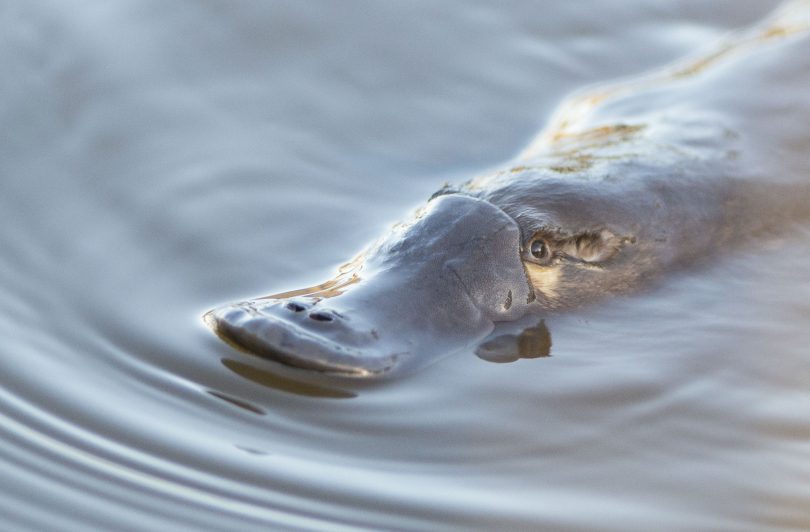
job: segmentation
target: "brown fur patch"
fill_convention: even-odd
[[[536,293],[543,296],[549,302],[554,303],[558,297],[558,292],[561,286],[561,278],[562,274],[561,269],[557,266],[542,266],[528,262],[524,262],[529,279]]]

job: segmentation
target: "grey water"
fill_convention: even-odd
[[[270,362],[235,351],[213,337],[199,317],[218,303],[315,284],[442,186],[496,169],[521,151],[572,90],[658,68],[764,16],[779,4],[760,0],[528,2],[197,2],[8,1],[0,5],[0,462],[0,530],[526,529],[587,530],[711,529],[718,530],[807,529],[810,525],[810,306],[810,228],[802,226],[672,276],[654,289],[545,319],[551,338],[550,356],[497,365],[460,351],[409,377],[370,385],[299,379]],[[764,100],[781,94],[765,80],[755,86]],[[807,143],[784,145],[795,158],[808,151]],[[810,109],[809,95],[783,105]],[[794,72],[810,85],[810,72]],[[749,117],[757,108],[734,110]]]

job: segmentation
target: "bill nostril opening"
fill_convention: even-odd
[[[289,302],[286,306],[287,309],[294,312],[301,312],[305,310],[306,308],[305,306],[299,303],[295,302]]]
[[[310,318],[317,321],[326,322],[330,322],[334,320],[334,316],[332,314],[325,312],[313,312],[309,314]]]

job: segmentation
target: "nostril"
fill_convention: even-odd
[[[306,308],[305,306],[299,303],[295,302],[289,302],[286,306],[287,309],[292,311],[295,312],[301,312],[305,310]]]
[[[324,312],[313,312],[309,314],[310,318],[317,321],[325,322],[329,322],[334,320],[334,316],[330,313]]]

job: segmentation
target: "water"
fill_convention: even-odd
[[[3,529],[459,529],[794,529],[810,527],[810,356],[810,286],[806,281],[810,231],[805,226],[670,278],[655,290],[545,320],[552,337],[551,357],[495,365],[461,352],[407,378],[376,385],[295,384],[271,363],[234,352],[211,335],[199,319],[203,311],[223,302],[314,284],[440,187],[496,167],[522,150],[565,95],[583,85],[638,73],[692,52],[728,30],[760,19],[775,2],[595,2],[540,8],[526,1],[494,6],[456,2],[391,4],[160,2],[6,2],[0,9],[0,122],[0,384],[0,513]]]

